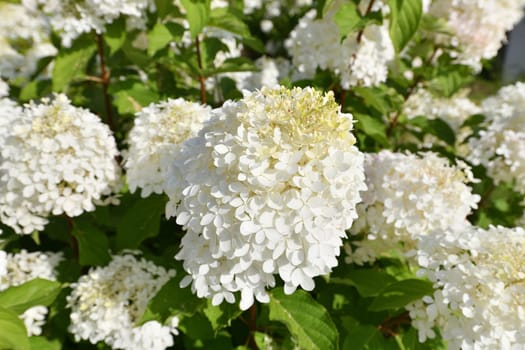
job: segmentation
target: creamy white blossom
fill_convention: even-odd
[[[252,91],[256,89],[260,89],[263,87],[269,87],[274,88],[279,86],[280,71],[278,66],[279,62],[272,58],[264,56],[262,56],[254,62],[258,70],[253,72],[246,72],[230,73],[232,77],[236,82],[237,88],[240,90],[248,90]]]
[[[0,78],[0,98],[3,98],[9,95],[9,87],[7,83]]]
[[[496,182],[514,181],[515,189],[521,193],[525,193],[525,83],[518,83],[504,87],[496,95],[485,100],[482,104],[482,112],[486,117],[485,123],[486,129],[479,132],[479,137],[469,139],[470,152],[467,157],[472,163],[485,165],[489,174]]]
[[[310,10],[299,22],[290,35],[285,44],[292,59],[293,63],[299,71],[313,77],[317,68],[324,69],[334,69],[340,66],[341,57],[340,32],[335,22],[328,18],[322,19],[316,19],[317,15],[317,10]]]
[[[352,134],[352,115],[341,113],[332,93],[323,94],[311,88],[289,90],[282,87],[273,89],[267,88],[248,94],[238,102],[226,102],[223,107],[212,112],[212,117],[197,136],[183,143],[180,153],[175,155],[167,180],[167,192],[170,198],[166,210],[167,216],[177,216],[177,222],[187,230],[176,258],[183,261],[185,270],[190,274],[183,279],[183,286],[192,283],[192,290],[200,297],[212,298],[212,304],[220,304],[224,300],[231,303],[235,301],[234,292],[241,292],[240,307],[245,310],[253,304],[254,298],[261,302],[270,301],[266,289],[275,285],[274,274],[278,273],[285,284],[285,292],[291,294],[300,286],[307,291],[314,288],[313,277],[330,272],[335,267],[345,233],[356,217],[355,206],[360,200],[359,191],[364,190],[363,156],[354,145],[356,141]]]
[[[57,51],[50,41],[49,37],[50,29],[43,16],[34,13],[28,10],[21,5],[7,2],[0,2],[0,15],[2,19],[0,22],[0,76],[9,79],[15,79],[21,77],[28,79],[36,70],[38,60],[44,57],[55,55]]]
[[[12,286],[17,286],[37,278],[52,280],[56,280],[56,268],[63,258],[62,253],[42,252],[29,252],[22,250],[17,254],[10,253],[0,250],[0,292]],[[45,323],[45,318],[47,314],[47,307],[39,305],[29,308],[22,313],[20,317],[23,321],[29,336],[36,335],[40,335],[42,331],[42,327]]]
[[[466,183],[474,180],[467,164],[450,165],[448,160],[440,157],[433,153],[422,153],[421,155],[397,153],[385,150],[377,154],[367,154],[365,160],[365,171],[368,189],[363,195],[363,203],[358,205],[359,216],[351,230],[352,235],[362,233],[366,236],[362,241],[357,241],[344,245],[348,255],[346,261],[361,264],[374,260],[379,256],[393,250],[409,253],[416,248],[418,239],[422,236],[428,235],[431,231],[464,224],[472,209],[476,208],[480,197],[472,193],[471,189]]]
[[[126,176],[127,182],[132,193],[139,187],[144,198],[153,193],[163,193],[165,173],[169,164],[168,161],[179,148],[179,144],[189,138],[197,135],[198,131],[202,128],[203,122],[209,118],[211,108],[179,98],[180,99],[171,99],[155,104],[151,104],[136,114],[133,127],[128,136],[129,151],[126,155],[125,167],[127,171]]]
[[[380,26],[374,24],[369,25],[359,32],[355,31],[348,34],[341,44],[340,39],[340,31],[333,18],[337,8],[341,5],[341,1],[335,1],[322,19],[317,18],[317,10],[311,10],[301,19],[286,41],[285,45],[299,71],[312,77],[317,68],[331,70],[340,76],[342,87],[346,89],[357,85],[374,86],[386,80],[389,62],[393,60],[395,53],[388,29],[388,19]],[[388,6],[381,1],[377,1],[372,8],[373,11],[381,11],[386,15],[389,11]],[[367,5],[363,3],[360,7],[363,13]]]
[[[461,127],[464,122],[472,115],[481,113],[481,108],[471,100],[467,96],[468,91],[461,91],[447,98],[435,96],[429,91],[423,88],[418,88],[408,99],[403,106],[403,114],[410,119],[420,116],[424,116],[430,119],[440,118],[448,124],[454,132],[456,136],[456,147],[464,147],[461,145],[471,134],[472,130],[467,127]],[[439,143],[433,135],[425,135],[424,144],[429,145]]]
[[[448,98],[435,96],[429,91],[420,87],[410,96],[403,106],[403,113],[410,119],[420,116],[424,116],[430,119],[440,118],[446,122],[455,132],[459,131],[461,126],[470,115],[481,113],[481,108],[472,101],[467,96],[468,91],[462,91]]]
[[[386,81],[389,62],[393,60],[395,56],[394,48],[389,33],[387,25],[369,25],[364,30],[362,36],[358,39],[358,34],[351,34],[342,42],[342,57],[349,58],[344,60],[337,68],[340,72],[341,76],[341,85],[345,90],[357,85],[373,86]]]
[[[94,31],[99,34],[104,33],[106,29],[106,25],[111,23],[121,16],[126,16],[126,23],[128,28],[144,28],[146,21],[146,11],[154,9],[154,0],[85,0],[81,1],[71,0],[23,0],[24,5],[31,10],[35,11],[39,10],[49,17],[53,29],[60,33],[62,40],[62,45],[69,47],[74,39],[84,33],[88,33]]]
[[[100,118],[86,110],[72,106],[64,94],[55,95],[54,101],[44,100],[42,104],[31,103],[26,106],[19,117],[11,121],[1,149],[0,178],[0,220],[20,234],[28,234],[36,230],[42,230],[47,221],[47,216],[64,214],[71,217],[77,216],[86,211],[93,211],[96,204],[103,204],[115,199],[111,196],[120,186],[120,169],[115,159],[118,153],[114,139],[107,125],[101,122]]]
[[[525,334],[521,330],[525,328],[525,230],[521,228],[490,227],[486,230],[470,226],[454,230],[439,230],[421,240],[418,250],[417,257],[421,269],[419,273],[429,278],[434,284],[435,292],[419,301],[408,306],[413,326],[418,329],[420,342],[435,336],[433,328],[438,327],[443,338],[448,344],[448,349],[521,349],[525,347]]]
[[[2,162],[2,149],[4,145],[5,140],[11,129],[11,125],[14,121],[23,118],[23,112],[22,108],[9,98],[4,97],[0,97],[0,165]]]
[[[481,59],[489,59],[495,56],[502,45],[506,40],[506,32],[513,28],[523,15],[524,0],[433,0],[428,13],[433,16],[444,19],[451,30],[453,35],[433,33],[438,43],[451,45],[457,48],[455,53],[459,62],[473,67],[477,70],[481,69]]]
[[[74,336],[76,340],[87,340],[93,344],[103,341],[113,349],[140,350],[162,350],[173,345],[172,334],[177,334],[178,317],[174,317],[168,325],[163,325],[156,321],[149,321],[141,325],[137,325],[146,309],[148,303],[156,294],[165,283],[175,275],[175,271],[166,269],[142,258],[140,259],[131,254],[127,254],[114,256],[108,266],[91,268],[88,274],[81,276],[77,283],[72,284],[72,292],[67,298],[67,306],[71,309],[69,330]]]

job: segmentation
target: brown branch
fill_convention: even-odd
[[[345,101],[348,91],[346,89],[342,89],[341,93],[340,94],[340,100],[341,112],[343,112]]]
[[[387,318],[385,321],[377,326],[377,328],[384,336],[389,337],[395,337],[398,333],[400,327],[406,324],[410,324],[411,320],[409,316],[409,312],[407,311],[396,316]]]
[[[374,4],[375,0],[371,0],[363,16],[364,16],[368,15],[371,11]],[[361,43],[362,37],[364,33],[365,27],[363,27],[358,33],[356,40],[358,44]]]
[[[79,248],[78,241],[72,232],[74,228],[74,223],[72,218],[65,214],[63,215],[68,225],[69,232],[70,238],[70,242],[73,253],[73,255],[76,261],[80,260],[79,259]]]
[[[254,350],[258,350],[259,349],[255,341],[254,334],[257,330],[257,326],[256,321],[257,314],[256,305],[254,304],[249,308],[250,318],[248,324],[250,330],[247,342],[248,347]]]
[[[199,74],[200,94],[201,102],[202,104],[206,104],[206,95],[205,80],[205,76],[201,73],[203,72],[202,61],[199,36],[198,37],[198,34],[195,40],[197,58],[197,62],[199,70]]]
[[[100,82],[102,85],[105,106],[106,112],[106,121],[110,128],[114,131],[114,124],[110,97],[108,92],[110,77],[109,73],[107,70],[105,62],[104,46],[102,34],[96,34],[97,40],[98,53],[100,64],[100,69],[101,73]]]

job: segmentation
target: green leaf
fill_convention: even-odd
[[[450,126],[450,125],[441,119],[438,118],[434,119],[429,119],[424,116],[419,116],[408,120],[408,125],[413,125],[419,127],[424,132],[433,135],[449,144],[449,145],[453,146],[455,145],[456,137],[454,131]]]
[[[470,116],[462,123],[461,127],[474,127],[478,126],[484,122],[485,120],[485,116],[482,114],[475,114]]]
[[[428,295],[432,295],[434,291],[432,282],[418,279],[408,279],[397,282],[386,287],[373,301],[369,307],[369,311],[377,311],[401,308],[413,301],[420,299],[424,296]]]
[[[56,339],[52,340],[50,340],[42,336],[33,336],[29,338],[29,341],[31,350],[58,350],[62,349],[60,341]]]
[[[390,27],[389,29],[391,38],[396,52],[400,52],[410,40],[418,28],[422,15],[422,0],[390,0],[389,3],[391,11],[390,20]]]
[[[350,317],[345,317],[345,324],[351,324],[351,326],[343,341],[342,350],[360,350],[366,348],[366,346],[372,339],[375,336],[379,333],[377,327],[367,324],[361,324],[356,320]]]
[[[361,296],[366,297],[375,296],[381,293],[382,290],[387,286],[396,282],[396,279],[392,276],[383,271],[371,269],[360,269],[358,270],[345,271],[344,277],[332,278],[330,280],[331,282],[341,284],[346,284],[354,286],[358,291]]]
[[[210,324],[209,320],[201,313],[195,313],[190,317],[186,317],[182,318],[179,324],[179,329],[186,335],[190,338],[198,340],[200,343],[216,339],[218,339]],[[218,347],[203,347],[209,349],[215,349]],[[229,347],[225,348],[229,350]]]
[[[179,8],[174,4],[176,3],[172,0],[155,0],[155,7],[156,11],[155,11],[159,18],[164,18],[168,16],[173,17],[177,17],[181,16]]]
[[[219,28],[238,35],[242,37],[247,37],[251,36],[249,28],[247,24],[243,22],[242,18],[242,14],[234,10],[227,7],[220,7],[212,10],[210,16],[208,25]]]
[[[0,293],[0,307],[6,308],[18,314],[22,314],[26,310],[31,307],[39,305],[48,306],[54,301],[60,292],[61,288],[61,284],[59,282],[36,278],[18,286],[13,286],[1,292]]]
[[[224,302],[217,306],[212,305],[210,300],[208,298],[208,305],[203,311],[206,316],[210,322],[215,332],[216,332],[223,328],[231,325],[231,321],[239,316],[242,312],[239,308],[237,304],[231,304]]]
[[[79,253],[79,264],[83,266],[89,265],[96,266],[107,264],[111,259],[109,252],[109,242],[105,233],[85,220],[75,220],[72,234],[76,239],[78,243]]]
[[[0,307],[0,349],[21,350],[31,350],[29,341],[23,321],[18,316],[16,313],[10,310]]]
[[[208,25],[225,30],[236,35],[240,36],[240,40],[245,44],[254,50],[261,53],[265,51],[264,45],[257,37],[253,37],[248,26],[243,20],[244,16],[241,12],[229,7],[220,7],[212,10]]]
[[[71,48],[67,48],[60,50],[55,60],[52,76],[52,90],[58,92],[64,91],[71,81],[84,75],[87,63],[96,50],[95,41],[89,36],[83,36],[74,42]]]
[[[140,323],[146,322],[152,320],[156,320],[162,323],[168,318],[173,315],[192,315],[203,308],[206,303],[205,299],[199,298],[193,294],[190,288],[180,288],[179,284],[182,276],[177,276],[166,282],[153,298],[149,302],[146,311],[141,319]]]
[[[164,23],[156,23],[152,30],[148,34],[148,53],[151,57],[158,51],[163,48],[171,42],[179,40],[182,36],[184,32],[184,28],[180,25],[174,22]]]
[[[110,54],[114,54],[117,51],[124,45],[126,38],[126,34],[127,32],[126,27],[125,18],[122,16],[108,25],[107,24],[106,31],[103,36],[104,40],[108,46],[110,50]]]
[[[359,129],[382,145],[386,147],[389,143],[386,133],[386,129],[385,124],[378,120],[368,115],[363,114],[353,113],[357,121],[356,126]]]
[[[190,32],[192,39],[196,39],[197,35],[201,33],[204,27],[208,24],[210,17],[210,0],[181,0],[181,3],[186,11],[186,17],[189,23],[190,28]]]
[[[142,107],[159,100],[159,95],[147,85],[137,79],[129,79],[124,81],[114,83],[110,85],[109,91],[114,97],[113,101],[118,110],[119,114],[133,114],[141,110]]]
[[[396,90],[390,87],[382,86],[376,87],[358,87],[354,88],[354,92],[360,97],[362,98],[365,105],[374,109],[378,111],[382,115],[386,115],[392,111],[400,105],[405,100],[399,94]]]
[[[151,195],[150,197],[138,199],[120,220],[117,226],[116,246],[118,250],[129,249],[135,249],[139,247],[142,241],[150,237],[154,237],[159,233],[160,222],[165,209],[165,201],[164,197],[157,195]]]
[[[360,29],[362,26],[361,16],[359,12],[356,4],[352,2],[348,2],[340,6],[334,16],[334,20],[339,29],[341,38],[345,37],[351,32]]]
[[[430,81],[428,84],[429,90],[445,96],[446,97],[450,97],[460,90],[460,89],[475,78],[469,67],[456,65],[451,67],[443,72],[438,76]]]
[[[236,57],[234,58],[228,58],[222,63],[220,67],[213,69],[206,70],[205,73],[206,76],[211,76],[215,74],[230,72],[256,71],[259,69],[254,65],[253,61],[245,57]]]
[[[317,302],[307,293],[301,290],[297,290],[291,295],[285,295],[281,287],[272,291],[269,307],[269,316],[270,320],[283,322],[287,327],[296,340],[299,347],[306,350],[317,349],[327,350],[330,349],[338,349],[339,341],[339,334],[335,325],[327,311],[322,305]]]
[[[32,99],[36,99],[40,97],[51,93],[51,80],[38,80],[33,80],[24,86],[21,91],[19,96],[19,100],[24,101],[28,101]]]

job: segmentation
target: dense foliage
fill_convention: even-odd
[[[0,323],[0,349],[30,350],[79,349],[510,349],[525,347],[525,218],[525,84],[518,82],[501,88],[491,66],[510,29],[520,20],[525,0],[197,0],[0,0]]]

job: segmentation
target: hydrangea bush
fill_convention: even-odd
[[[525,0],[84,0],[0,0],[0,334],[0,350],[109,349],[308,349],[525,349],[525,84],[518,81],[502,87],[497,74],[498,55],[508,32],[522,18]]]

